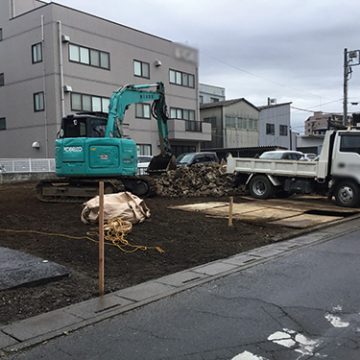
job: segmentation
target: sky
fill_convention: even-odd
[[[343,112],[344,50],[360,50],[360,2],[353,0],[225,0],[218,1],[198,0],[58,0],[54,1],[167,39],[194,47],[199,50],[199,82],[226,88],[226,99],[245,98],[257,106],[265,105],[268,97],[277,99],[277,103],[292,102],[291,121],[292,131],[303,132],[303,124],[312,111]],[[349,112],[360,112],[360,67],[353,65],[351,77],[348,83]],[[359,102],[357,106],[350,102]]]

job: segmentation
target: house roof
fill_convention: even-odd
[[[285,103],[274,104],[270,105],[258,106],[256,107],[260,110],[263,110],[269,108],[278,107],[286,105],[290,105],[293,103],[291,102],[287,102]]]
[[[240,102],[244,102],[246,103],[255,109],[259,111],[259,109],[254,105],[248,101],[244,98],[240,98],[236,99],[221,101],[210,103],[202,104],[200,105],[200,109],[206,109],[220,107],[224,107],[232,105]]]

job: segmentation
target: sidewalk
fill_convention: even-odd
[[[354,220],[329,228],[325,228],[319,231],[298,237],[287,241],[276,243],[249,251],[229,258],[216,261],[141,284],[106,295],[102,298],[93,299],[11,324],[0,328],[0,347],[4,354],[18,351],[62,335],[67,335],[77,330],[134,309],[214,280],[284,256],[303,248],[331,240],[340,235],[352,232],[359,228],[360,220]]]

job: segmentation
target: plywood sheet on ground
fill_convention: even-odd
[[[69,275],[69,271],[64,266],[18,251],[3,247],[0,247],[0,290],[3,290],[24,285],[28,285],[32,283],[46,282],[52,280],[58,279],[65,276]]]
[[[263,207],[253,203],[234,203],[233,206],[233,215],[239,215],[263,209]],[[208,214],[223,216],[224,215],[228,216],[229,212],[229,204],[227,203],[223,203],[223,206],[219,207],[211,208],[206,209],[205,212]]]
[[[211,208],[220,207],[225,205],[227,203],[223,202],[207,202],[205,203],[201,203],[189,204],[183,205],[171,206],[168,208],[175,209],[183,210],[188,211],[202,211]]]
[[[301,211],[289,210],[285,210],[273,208],[263,208],[258,210],[242,214],[239,218],[246,220],[251,220],[256,221],[254,220],[262,219],[267,222],[274,220],[282,219],[287,218],[291,218],[298,215],[300,215],[303,213]]]
[[[282,210],[280,209],[263,207],[246,204],[234,204],[233,211],[233,217],[238,219],[249,220],[257,220],[261,219],[264,221],[268,221],[280,219],[295,216],[303,213],[298,211],[292,210]],[[211,215],[223,217],[228,217],[229,211],[229,206],[225,206],[223,207],[219,207],[206,210],[206,213]]]
[[[263,222],[294,228],[304,228],[318,225],[319,224],[334,221],[343,218],[342,214],[345,216],[360,212],[360,209],[341,208],[330,202],[326,198],[296,197],[289,199],[280,199],[258,200],[246,197],[242,197],[238,202],[233,204],[233,218],[239,220]],[[202,212],[210,216],[227,218],[229,213],[229,202],[205,202],[200,203],[175,206],[171,208],[192,211],[197,211]],[[324,211],[324,214],[306,214],[307,211]]]
[[[332,216],[314,215],[306,214],[302,214],[297,216],[283,219],[271,222],[271,224],[272,224],[289,227],[294,228],[305,228],[314,226],[325,223],[332,222],[343,218],[341,217]]]

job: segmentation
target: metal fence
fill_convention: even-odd
[[[55,172],[55,159],[51,158],[52,159],[30,159],[32,158],[24,159],[0,158],[0,173],[36,173]]]
[[[52,159],[14,159],[0,158],[0,174],[11,173],[50,173],[55,172],[55,159],[51,158]],[[137,173],[139,175],[145,175],[146,173],[147,167],[140,167],[139,165]]]

